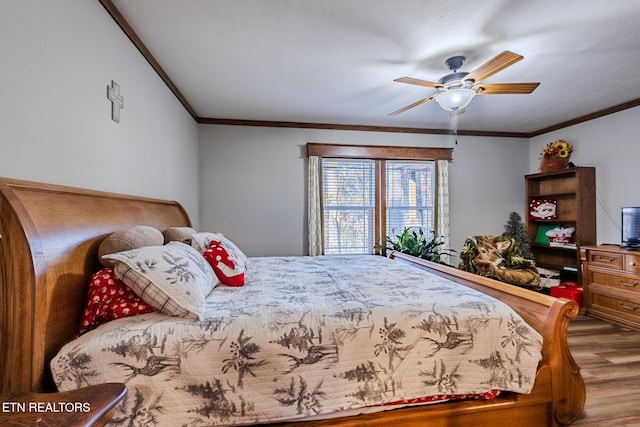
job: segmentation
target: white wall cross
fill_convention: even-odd
[[[120,94],[120,88],[118,84],[112,81],[110,86],[107,87],[107,95],[108,99],[112,102],[112,120],[118,123],[120,122],[120,110],[124,108],[124,98]]]

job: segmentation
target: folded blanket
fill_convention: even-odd
[[[524,258],[521,249],[514,239],[500,236],[475,236],[467,238],[460,253],[459,269],[519,286],[536,287],[540,284],[540,277],[533,260]]]

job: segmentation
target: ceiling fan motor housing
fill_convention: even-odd
[[[437,83],[444,85],[445,89],[463,87],[467,88],[471,86],[474,82],[473,80],[462,82],[462,79],[468,75],[468,72],[457,72],[463,65],[466,59],[464,56],[454,56],[449,58],[445,61],[445,65],[453,72],[441,78]]]
[[[444,88],[463,87],[467,87],[471,86],[474,82],[473,80],[468,80],[463,83],[461,80],[469,74],[468,72],[455,72],[447,75],[438,80],[438,83],[446,87]]]
[[[455,72],[461,68],[464,63],[466,58],[463,56],[453,56],[455,57],[448,58],[445,62],[446,66],[455,73]]]

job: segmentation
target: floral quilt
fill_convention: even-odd
[[[207,298],[204,320],[193,320],[152,313],[111,321],[66,344],[51,362],[52,375],[60,391],[105,382],[125,382],[129,388],[127,396],[119,405],[110,426],[188,426],[239,425],[298,419],[425,397],[484,392],[497,389],[527,394],[531,390],[541,353],[541,336],[506,305],[490,297],[414,267],[374,255],[335,257],[277,257],[249,258],[244,287],[217,286]]]

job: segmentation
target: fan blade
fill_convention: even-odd
[[[477,82],[483,81],[491,76],[523,59],[524,57],[510,51],[504,51],[474,70],[464,77],[461,81],[473,80]]]
[[[441,84],[437,83],[409,77],[403,77],[399,78],[393,80],[396,82],[400,82],[410,84],[418,85],[426,87],[434,88],[445,87]]]
[[[478,95],[502,94],[527,94],[531,93],[538,87],[540,83],[536,82],[537,83],[504,83],[482,84],[478,84],[471,87],[474,89],[480,88],[481,89],[478,93]]]
[[[389,114],[389,116],[394,116],[404,112],[410,109],[425,103],[431,100],[435,95],[426,98],[424,98],[414,103],[400,109]]]

